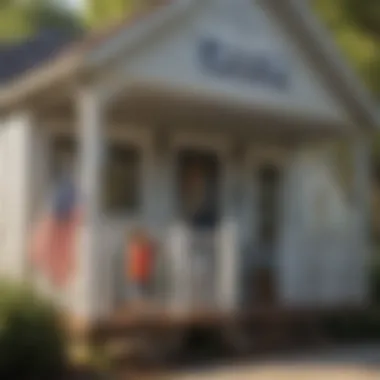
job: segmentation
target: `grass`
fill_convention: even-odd
[[[111,363],[110,359],[108,355],[105,351],[98,348],[94,346],[90,346],[84,343],[71,343],[69,350],[69,358],[70,366],[75,369],[81,371],[79,372],[83,371],[100,374],[98,375],[105,374],[110,373],[111,369]]]

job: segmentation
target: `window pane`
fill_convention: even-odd
[[[260,227],[259,234],[261,242],[266,243],[272,243],[274,240],[276,235],[278,215],[278,207],[279,174],[278,169],[272,166],[266,166],[261,168],[259,175],[260,201]]]
[[[76,145],[74,139],[70,136],[57,136],[53,138],[51,149],[52,149],[51,160],[51,177],[54,184],[62,176],[66,170],[70,170],[70,171],[74,170],[74,162],[76,154]]]
[[[134,212],[138,208],[140,201],[140,157],[138,149],[133,147],[120,144],[110,144],[107,154],[107,163],[105,168],[104,201],[106,210],[113,213]]]
[[[219,166],[217,158],[214,154],[194,151],[190,150],[181,152],[179,159],[179,170],[180,192],[179,197],[182,216],[185,220],[198,227],[211,227],[215,225],[218,219],[219,177]]]

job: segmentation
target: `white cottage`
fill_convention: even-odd
[[[86,323],[109,318],[128,305],[128,287],[122,262],[127,232],[135,226],[146,228],[159,243],[157,274],[153,296],[157,310],[188,315],[210,311],[225,314],[254,309],[263,303],[285,309],[319,307],[363,306],[368,300],[368,257],[369,141],[378,123],[369,96],[338,55],[329,37],[313,16],[306,2],[291,0],[173,0],[152,10],[142,17],[77,43],[47,63],[33,69],[2,87],[0,92],[1,234],[0,268],[2,275],[38,284],[64,305],[73,317]],[[63,156],[74,158],[79,188],[82,194],[84,218],[78,231],[77,262],[69,283],[64,289],[52,290],[29,262],[28,238],[58,176]],[[351,148],[346,164],[352,175],[344,187],[333,153],[340,142]]]

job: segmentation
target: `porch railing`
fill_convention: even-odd
[[[185,310],[201,308],[212,308],[217,306],[216,304],[218,297],[217,291],[218,269],[217,263],[218,255],[218,234],[214,232],[204,231],[191,231],[187,228],[177,227],[170,230],[169,237],[169,248],[167,251],[168,258],[167,262],[169,270],[169,294],[166,300],[169,307],[178,310]]]
[[[199,309],[212,311],[234,309],[239,301],[238,280],[238,266],[239,250],[236,230],[233,224],[226,223],[214,232],[198,230],[191,230],[178,226],[169,232],[169,247],[168,251],[170,272],[169,277],[171,279],[170,286],[171,293],[167,299],[168,305],[176,310],[190,310],[195,311]]]
[[[330,233],[316,234],[312,236],[306,236],[303,246],[301,250],[302,256],[298,263],[297,272],[298,273],[296,298],[302,302],[311,303],[321,305],[337,305],[338,303],[349,304],[354,302],[359,296],[355,293],[361,288],[360,281],[357,270],[360,263],[357,252],[360,247],[353,231],[348,230],[346,231],[333,231]]]
[[[156,272],[149,300],[156,306],[162,309],[181,312],[201,310],[218,310],[233,304],[236,296],[236,281],[237,275],[235,262],[238,256],[237,252],[236,235],[233,228],[226,226],[212,232],[199,230],[195,231],[180,225],[177,225],[169,228],[161,238],[156,263]],[[123,263],[123,238],[125,233],[119,234],[117,229],[107,228],[104,244],[108,247],[106,252],[108,265],[104,265],[104,275],[105,293],[107,297],[105,304],[109,305],[109,312],[116,308],[127,306],[130,300],[128,289],[130,288]]]

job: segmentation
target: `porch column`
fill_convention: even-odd
[[[0,258],[0,271],[5,276],[13,280],[21,281],[26,279],[29,274],[28,258],[31,208],[32,208],[31,188],[33,183],[32,173],[33,153],[32,145],[35,126],[35,120],[29,112],[20,112],[9,117],[1,124],[2,130],[1,164],[2,164],[0,201],[1,205],[0,216],[0,233],[1,237]]]
[[[370,142],[368,137],[364,136],[358,136],[353,143],[354,173],[354,198],[356,214],[356,233],[354,246],[357,247],[356,257],[359,265],[357,272],[357,277],[358,302],[366,302],[369,295],[369,276],[371,251],[370,242],[370,196],[371,192],[370,153]]]
[[[241,270],[241,247],[239,223],[241,217],[242,201],[242,191],[243,185],[241,169],[244,161],[244,149],[238,150],[234,149],[230,153],[227,164],[226,173],[225,191],[223,217],[222,227],[220,231],[220,248],[218,256],[220,260],[219,271],[219,280],[217,284],[219,291],[219,301],[223,310],[228,311],[233,311],[239,306],[241,294],[240,278]]]
[[[105,300],[102,291],[103,275],[100,271],[102,264],[101,237],[100,224],[101,220],[100,209],[100,171],[102,151],[102,105],[95,91],[90,88],[82,88],[78,91],[77,102],[78,108],[79,130],[78,134],[79,146],[78,154],[79,158],[78,167],[79,176],[80,204],[83,218],[79,235],[79,244],[77,258],[78,265],[76,275],[76,290],[74,312],[79,319],[85,323],[91,322],[99,316],[100,307],[104,307]]]

